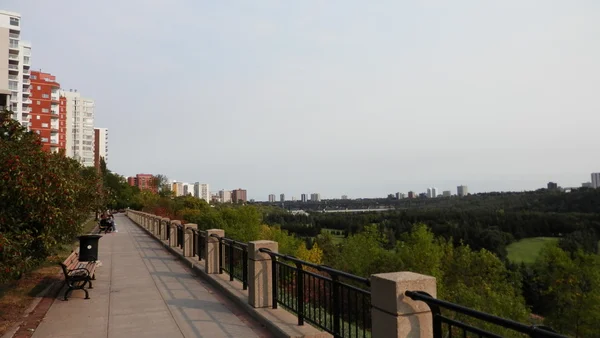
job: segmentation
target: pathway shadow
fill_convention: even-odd
[[[205,310],[210,313],[222,313],[231,314],[231,311],[223,307],[218,301],[212,302],[203,300],[185,299],[172,299],[165,302],[168,304],[176,307],[183,308],[198,309]]]

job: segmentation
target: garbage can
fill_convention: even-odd
[[[80,244],[79,257],[79,261],[98,261],[98,247],[99,239],[103,236],[97,235],[84,235],[78,237]]]

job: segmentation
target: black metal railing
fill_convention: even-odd
[[[434,298],[426,292],[420,291],[406,291],[404,294],[412,299],[425,302],[431,310],[433,319],[433,338],[452,337],[465,337],[500,338],[505,336],[498,333],[492,332],[511,331],[517,336],[527,336],[537,338],[567,338],[557,333],[551,328],[544,326],[528,325],[475,310],[456,304]],[[446,310],[457,317],[458,314],[462,320],[469,319],[475,319],[482,325],[475,325],[467,324],[442,313],[442,309]]]
[[[166,223],[166,238],[169,243],[170,243],[170,239],[171,233],[170,228],[171,230],[171,223],[172,222],[168,221]]]
[[[192,256],[198,256],[198,259],[201,260],[206,259],[205,254],[206,232],[195,228],[188,227],[187,230],[192,231]]]
[[[270,255],[272,260],[273,309],[280,305],[298,316],[298,325],[302,325],[306,321],[332,334],[336,337],[371,337],[371,296],[369,279],[360,277],[325,266],[303,261],[295,257],[272,252],[268,249],[262,247],[259,251]]]
[[[243,290],[246,290],[248,285],[248,244],[224,237],[220,237],[214,233],[210,236],[219,239],[219,272],[221,273],[225,272],[229,274],[231,282],[235,279],[242,282],[243,286]]]
[[[185,229],[184,231],[184,226],[180,224],[176,224],[176,246],[182,249],[183,251],[184,247],[184,235]]]

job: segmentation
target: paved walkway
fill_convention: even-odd
[[[209,287],[157,242],[123,215],[116,215],[116,221],[119,232],[105,235],[100,239],[99,254],[102,265],[96,271],[96,279],[93,283],[94,289],[90,290],[90,300],[84,300],[84,291],[74,290],[68,301],[61,301],[62,291],[54,302],[33,336],[35,338],[66,337],[145,337],[264,337],[269,336],[259,326]]]

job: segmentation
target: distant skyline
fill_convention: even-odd
[[[590,180],[590,173],[600,171],[600,157],[596,156],[600,138],[600,101],[596,98],[600,87],[600,1],[458,1],[425,0],[413,2],[381,1],[374,3],[346,0],[281,2],[276,0],[212,2],[176,0],[83,1],[3,0],[1,9],[22,13],[22,38],[32,42],[32,69],[53,73],[64,89],[77,89],[96,100],[96,125],[110,129],[110,170],[125,176],[148,172],[209,183],[215,189],[248,189],[248,198],[263,199],[271,193],[300,197],[300,193],[320,192],[324,198],[385,196],[392,192],[422,191],[431,186],[455,192],[457,184],[469,185],[469,192],[535,190],[552,181],[568,188]]]

